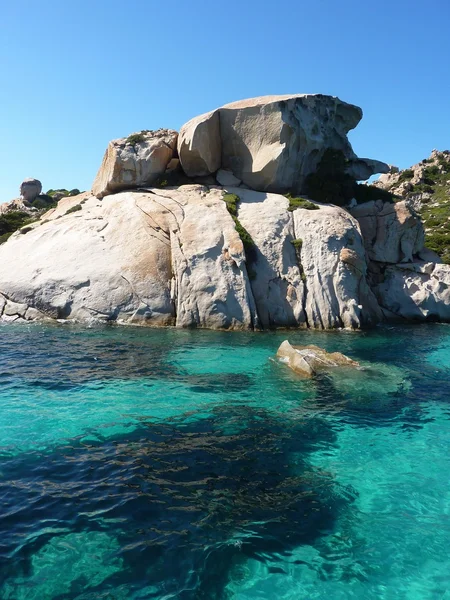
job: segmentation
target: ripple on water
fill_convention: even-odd
[[[58,327],[26,326],[0,328],[0,425],[3,454],[0,475],[0,597],[9,600],[35,599],[64,600],[175,598],[182,600],[327,599],[445,600],[450,584],[450,489],[448,485],[450,428],[450,386],[447,375],[448,326],[381,328],[364,334],[306,332],[260,335],[160,330]],[[305,382],[272,359],[280,342],[287,337],[295,344],[313,343],[348,354],[367,367],[360,371],[339,371]]]

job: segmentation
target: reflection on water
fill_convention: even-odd
[[[323,598],[444,598],[450,583],[450,492],[448,486],[450,426],[449,385],[445,367],[429,357],[445,353],[449,340],[447,326],[383,329],[364,334],[289,332],[291,343],[313,343],[348,354],[362,363],[365,369],[336,371],[312,381],[302,381],[272,358],[287,333],[262,335],[116,328],[90,329],[28,325],[0,327],[0,453],[0,597],[9,600],[123,598],[143,599],[220,600]]]

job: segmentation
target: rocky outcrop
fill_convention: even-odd
[[[312,378],[320,372],[338,367],[358,367],[359,363],[339,352],[329,353],[322,349],[314,345],[302,346],[293,346],[285,339],[278,349],[277,356],[281,362],[285,363],[296,373],[306,378]]]
[[[381,190],[355,185],[355,179],[364,179],[376,171],[388,171],[388,165],[355,156],[346,135],[357,124],[363,114],[360,109],[330,96],[317,95],[267,96],[233,103],[189,121],[178,134],[173,130],[143,131],[110,143],[91,193],[75,195],[79,190],[53,190],[30,201],[29,195],[0,208],[0,316],[2,320],[63,319],[113,321],[157,326],[168,325],[222,329],[249,329],[282,327],[337,328],[358,328],[392,318],[450,320],[450,265],[437,264],[438,256],[424,247],[424,233],[414,199],[393,203],[377,199],[357,206],[357,202],[381,194]],[[450,155],[439,153],[422,170],[421,186],[435,176],[435,198],[445,198]],[[442,219],[433,249],[446,262],[448,222],[445,202],[438,205]],[[283,191],[299,192],[306,186],[317,202]],[[391,169],[389,176],[402,185],[406,176]],[[352,197],[352,212],[328,202],[346,204]],[[36,181],[23,191],[41,188]]]
[[[239,329],[271,327],[357,328],[377,318],[376,303],[365,281],[366,262],[358,223],[342,208],[322,205],[319,210],[296,209],[291,213],[287,197],[242,189],[186,185],[175,188],[150,188],[107,196],[101,201],[88,194],[64,198],[24,233],[16,233],[0,250],[0,291],[8,301],[24,305],[52,318],[86,320],[114,320],[133,323]],[[235,218],[230,214],[223,199],[225,191],[239,193]],[[249,237],[245,252],[239,233],[240,227]],[[22,258],[18,269],[17,256]]]
[[[109,320],[138,324],[192,326],[219,328],[249,328],[257,325],[253,301],[246,274],[245,256],[242,243],[222,199],[222,190],[210,191],[200,186],[184,186],[176,190],[157,190],[140,193],[122,193],[107,197],[102,201],[88,195],[64,199],[25,235],[15,234],[0,250],[0,293],[7,302],[24,305],[16,315],[26,319],[28,307],[37,310],[39,315],[56,319]],[[20,255],[20,269],[16,261]]]
[[[297,209],[293,213],[295,235],[301,246],[299,254],[306,286],[305,310],[307,323],[311,327],[328,329],[338,327],[358,328],[366,324],[378,322],[381,316],[375,297],[369,288],[366,279],[367,267],[363,242],[357,221],[344,209],[330,205],[321,205],[320,210]]]
[[[40,181],[33,178],[29,178],[24,180],[20,186],[20,195],[22,199],[26,202],[30,203],[41,193],[42,189],[42,185]]]
[[[153,184],[165,171],[169,163],[174,157],[178,135],[176,131],[164,129],[154,131],[144,131],[130,135],[126,138],[121,138],[110,142],[105,153],[102,164],[93,183],[92,192],[98,198],[102,198],[107,195],[128,189],[143,187]]]
[[[348,169],[359,176],[388,171],[388,166],[381,162],[358,158],[354,153],[347,138],[348,131],[356,127],[362,116],[362,110],[331,96],[306,95],[266,96],[232,103],[187,122],[181,129],[178,144],[178,150],[183,170],[189,176],[194,176],[211,174],[221,167],[230,171],[252,189],[282,193],[289,191],[302,193],[307,175],[314,172],[327,147],[341,150],[349,161]]]
[[[383,308],[387,318],[425,321],[425,320],[450,322],[450,265],[421,262],[412,263],[388,266],[384,272],[383,280],[376,285],[374,289],[380,304]]]
[[[355,207],[351,211],[352,215],[357,219],[360,225],[367,253],[370,260],[385,263],[411,262],[413,258],[424,246],[424,232],[421,220],[411,207],[405,201],[394,203],[384,202],[380,200],[365,203]]]
[[[265,194],[248,190],[231,188],[227,190],[239,195],[238,214],[239,221],[251,236],[254,246],[248,257],[248,268],[251,279],[251,284],[260,322],[264,328],[306,326],[306,317],[304,309],[304,302],[306,289],[302,277],[296,249],[292,242],[295,238],[293,214],[288,211],[288,199],[275,194]]]

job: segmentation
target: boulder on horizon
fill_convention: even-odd
[[[20,188],[20,195],[23,201],[30,203],[41,193],[42,189],[42,185],[40,181],[34,178],[27,178],[21,183]]]

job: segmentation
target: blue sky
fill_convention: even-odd
[[[64,2],[57,0],[3,0],[0,23],[0,202],[17,197],[19,184],[26,177],[39,177],[45,190],[58,187],[89,189],[109,140],[141,129],[178,128],[191,117],[234,100],[267,94],[320,93],[335,95],[364,109],[363,121],[349,136],[357,154],[406,167],[429,155],[433,148],[450,148],[450,2],[446,0],[381,0],[373,3],[360,0],[287,0],[267,3],[250,0],[207,1],[99,0]]]

